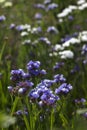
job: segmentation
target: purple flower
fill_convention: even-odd
[[[28,112],[26,110],[22,111],[23,110],[19,110],[17,111],[13,114],[19,116],[24,115],[28,115]]]
[[[10,29],[14,29],[15,28],[15,24],[12,23],[10,26]]]
[[[87,120],[87,112],[86,112],[82,114],[84,118],[85,117]]]
[[[19,31],[23,31],[24,30],[24,26],[22,25],[18,25],[17,27],[16,25],[16,30]]]
[[[54,80],[44,79],[44,81],[43,79],[41,83],[47,87],[48,89],[50,87],[55,83]]]
[[[33,90],[27,95],[29,96],[31,100],[38,99],[39,97],[38,91],[34,90]]]
[[[82,48],[82,50],[81,54],[86,54],[87,52],[87,44],[84,44]]]
[[[47,11],[52,10],[58,7],[58,4],[54,3],[52,3],[47,6]]]
[[[46,75],[47,74],[46,70],[42,69],[40,72],[40,75]]]
[[[11,93],[13,89],[13,87],[12,86],[8,86],[8,91]]]
[[[56,70],[62,67],[63,65],[64,67],[64,62],[57,62],[53,68],[55,70]]]
[[[55,90],[55,94],[62,94],[60,93],[67,94],[71,89],[72,91],[72,86],[70,84],[64,83],[61,85],[56,89]]]
[[[34,84],[34,83],[28,80],[24,81],[22,81],[17,84],[18,86],[24,88],[22,87],[27,88],[31,88]]]
[[[22,95],[26,93],[27,89],[25,88],[19,88],[18,93],[18,95]]]
[[[17,82],[20,81],[23,77],[24,71],[21,69],[17,69],[19,70],[12,70],[11,73],[11,78],[10,78],[13,82]]]
[[[53,33],[57,34],[58,32],[58,30],[53,26],[49,26],[47,29],[48,34],[49,33]]]
[[[35,19],[42,19],[42,14],[40,13],[36,13],[35,15]]]
[[[48,39],[47,37],[41,37],[40,36],[39,41],[44,42],[48,45],[52,44],[51,43]]]
[[[34,4],[34,7],[41,9],[45,9],[45,5],[43,4],[41,4],[37,3],[39,4]]]
[[[66,80],[63,75],[64,74],[56,74],[58,75],[54,75],[54,81],[57,82],[65,82]]]
[[[70,15],[69,14],[68,18],[70,21],[74,20],[74,17]]]
[[[30,71],[34,69],[38,69],[39,68],[41,64],[40,61],[32,61],[32,60],[27,64],[27,68],[29,72]]]
[[[0,22],[7,20],[5,19],[7,18],[3,15],[1,16],[0,17]]]
[[[80,68],[77,64],[71,71],[72,74],[76,72],[79,72],[80,70]]]

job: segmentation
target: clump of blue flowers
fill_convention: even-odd
[[[26,68],[27,70],[27,72],[26,72],[22,69],[15,70],[11,70],[11,75],[10,79],[11,81],[11,85],[7,87],[11,95],[15,96],[22,97],[22,100],[24,96],[27,97],[28,101],[29,104],[38,106],[37,108],[43,109],[44,107],[44,110],[47,110],[47,108],[55,108],[57,103],[61,100],[61,98],[62,94],[64,96],[68,94],[72,89],[72,85],[66,83],[66,79],[63,74],[59,74],[53,75],[53,79],[42,78],[42,76],[46,75],[47,74],[45,69],[41,69],[41,62],[39,61],[31,61],[33,60],[29,61]],[[21,110],[19,110],[14,114],[19,115],[24,113],[26,113]],[[27,112],[29,111],[26,108]],[[25,104],[24,107],[26,106]]]

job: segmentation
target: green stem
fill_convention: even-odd
[[[1,63],[3,53],[6,45],[6,41],[5,41],[2,47],[0,55],[0,61]]]

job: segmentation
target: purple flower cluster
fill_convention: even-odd
[[[46,11],[52,10],[56,8],[58,8],[58,4],[54,3],[50,3],[52,2],[49,0],[45,0],[43,4],[37,3],[39,4],[34,4],[34,7],[40,9],[42,9]]]
[[[55,70],[59,69],[64,66],[64,62],[57,62],[53,67],[54,71]]]
[[[64,75],[57,74],[59,75],[55,75],[53,80],[47,79],[42,80],[41,83],[40,83],[36,86],[37,87],[33,89],[29,92],[28,96],[31,101],[31,102],[35,102],[36,103],[40,105],[38,106],[43,106],[45,105],[50,106],[48,105],[54,106],[59,99],[60,99],[59,95],[62,94],[63,94],[63,95],[68,93],[72,90],[72,86],[69,84],[65,83],[66,79],[62,76]],[[59,87],[58,86],[58,82],[59,83]],[[61,86],[60,84],[61,82]],[[58,87],[57,89],[56,87],[57,87]]]
[[[27,69],[30,75],[32,76],[45,75],[46,73],[47,72],[43,69],[41,70],[39,69],[41,64],[39,61],[30,61],[27,65]]]
[[[30,61],[27,65],[27,73],[25,73],[22,69],[14,70],[11,71],[11,75],[10,79],[12,83],[12,86],[8,86],[8,88],[9,92],[15,95],[22,95],[27,93],[32,87],[33,85],[34,87],[34,83],[32,82],[31,81],[32,76],[40,76],[41,78],[41,76],[46,74],[46,71],[44,69],[40,70],[40,65],[42,64],[38,61]]]
[[[53,77],[55,82],[58,83],[63,83],[67,80],[66,79],[63,75],[64,74],[56,74],[58,75],[54,75],[54,77]]]
[[[55,104],[58,99],[59,101],[59,97],[52,93],[54,92],[48,87],[51,86],[53,84],[51,80],[45,80],[43,81],[39,84],[38,84],[36,88],[32,90],[31,91],[28,96],[29,96],[29,97],[31,101],[35,101],[40,105],[38,106],[50,105],[54,105]]]
[[[72,88],[71,84],[64,83],[58,87],[55,91],[56,94],[65,94],[69,93],[70,90],[71,92]]]

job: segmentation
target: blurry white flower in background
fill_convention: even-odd
[[[70,50],[65,50],[61,52],[59,52],[59,54],[62,60],[63,59],[68,59],[66,58],[72,59],[74,57],[74,53]]]
[[[80,5],[86,2],[85,0],[78,0],[77,3],[79,5]]]
[[[7,0],[0,0],[0,3],[2,3],[6,1]]]
[[[80,43],[80,40],[76,38],[72,37],[74,38],[71,38],[67,41],[63,43],[63,47],[68,47],[72,44]]]

